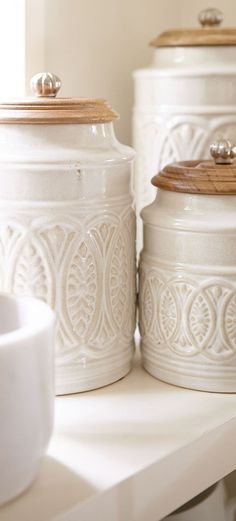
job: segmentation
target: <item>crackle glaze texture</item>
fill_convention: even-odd
[[[133,351],[133,338],[135,323],[135,215],[132,205],[132,197],[129,192],[132,152],[125,148],[131,156],[125,159],[120,158],[114,166],[108,168],[103,157],[101,165],[97,164],[93,167],[91,151],[88,167],[80,161],[62,169],[60,165],[50,168],[46,165],[37,179],[34,170],[18,170],[16,182],[24,175],[28,188],[27,194],[17,192],[17,201],[13,193],[5,200],[6,187],[0,189],[2,199],[0,203],[0,289],[20,295],[33,295],[41,298],[56,310],[57,318],[56,353],[56,389],[58,394],[81,391],[105,385],[123,376],[130,370]],[[58,200],[52,200],[54,182]],[[120,174],[120,187],[115,185]],[[73,187],[73,201],[70,183]],[[50,185],[50,174],[53,179]]]
[[[155,198],[155,190],[150,181],[164,166],[176,161],[209,158],[209,144],[222,136],[226,136],[234,141],[236,129],[236,70],[234,56],[235,50],[233,46],[205,48],[183,47],[155,49],[154,61],[151,67],[135,72],[135,100],[133,120],[133,141],[137,156],[135,170],[135,192],[137,213]],[[142,224],[138,219],[137,244],[139,252],[142,246]]]
[[[156,201],[142,212],[144,223],[144,249],[141,255],[140,268],[140,316],[141,346],[144,367],[153,375],[171,383],[192,388],[214,391],[236,391],[236,254],[235,250],[236,232],[236,216],[234,196],[215,196],[176,194],[160,190]]]

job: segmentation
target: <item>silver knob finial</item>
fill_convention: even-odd
[[[202,10],[199,14],[198,18],[200,23],[203,27],[212,27],[220,25],[223,19],[223,14],[219,9],[213,8],[209,8]]]
[[[61,86],[61,80],[55,75],[49,72],[43,72],[37,74],[33,76],[30,82],[31,89],[36,97],[55,97],[57,94]]]
[[[216,164],[231,164],[236,156],[236,146],[232,144],[229,140],[222,139],[211,144],[210,147],[210,151],[211,155],[215,161]]]

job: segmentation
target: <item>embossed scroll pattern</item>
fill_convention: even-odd
[[[120,348],[126,350],[132,347],[135,324],[135,215],[131,208],[123,205],[108,209],[92,207],[85,212],[80,210],[60,209],[56,204],[54,208],[34,208],[31,204],[29,208],[11,207],[10,211],[0,208],[0,290],[12,292],[22,295],[32,295],[42,298],[56,310],[58,319],[57,330],[57,364],[68,367],[72,364],[109,356],[114,346],[114,355],[118,358]]]
[[[168,358],[172,353],[184,359],[201,355],[216,363],[226,363],[236,355],[236,284],[223,278],[209,277],[195,277],[181,273],[174,275],[166,270],[152,267],[141,261],[140,272],[140,324],[142,339],[146,350],[149,346],[154,346],[156,350]]]

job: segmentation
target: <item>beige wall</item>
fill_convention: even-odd
[[[63,94],[83,96],[105,97],[120,114],[121,118],[117,125],[117,129],[119,136],[123,141],[130,142],[131,122],[131,114],[133,98],[132,70],[150,64],[152,52],[147,45],[151,38],[164,28],[174,24],[176,16],[173,12],[173,0],[49,0],[46,5],[46,67],[59,75],[63,81]]]
[[[67,95],[105,97],[120,112],[121,118],[117,125],[117,133],[120,139],[127,143],[131,142],[131,118],[133,99],[133,91],[132,70],[149,65],[152,55],[152,49],[147,46],[150,39],[164,29],[176,26],[192,26],[196,24],[197,14],[201,8],[208,7],[210,2],[203,0],[51,0],[46,0],[45,7],[45,66],[60,76],[63,82],[62,94]],[[236,24],[236,0],[214,0],[213,4],[219,7],[225,12],[225,24]]]

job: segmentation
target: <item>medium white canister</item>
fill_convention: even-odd
[[[56,369],[56,392],[62,394],[93,389],[114,382],[130,371],[133,353],[133,339],[135,324],[135,218],[131,189],[131,172],[134,154],[133,150],[119,143],[115,136],[112,122],[117,116],[104,100],[72,98],[54,98],[61,85],[58,78],[49,73],[43,73],[33,78],[32,87],[37,97],[20,100],[1,101],[0,106],[0,290],[17,294],[38,296],[48,303],[57,313]]]
[[[142,208],[153,200],[154,190],[150,183],[151,177],[166,165],[174,161],[207,158],[210,143],[219,137],[226,135],[233,140],[236,132],[236,29],[219,27],[223,17],[221,12],[215,9],[208,9],[201,12],[199,16],[201,28],[172,30],[164,32],[150,43],[154,48],[153,63],[147,69],[137,70],[134,74],[135,100],[133,118],[133,141],[136,152],[135,183],[136,203],[138,215]],[[142,245],[142,223],[138,219],[138,252]]]
[[[223,392],[236,392],[236,165],[230,163],[236,154],[236,147],[232,147],[227,140],[212,145],[211,151],[216,162],[200,160],[175,163],[164,168],[162,172],[152,180],[154,186],[159,187],[155,201],[141,212],[144,223],[144,247],[141,254],[140,271],[140,314],[142,359],[145,369],[154,376],[169,383],[200,390]]]

